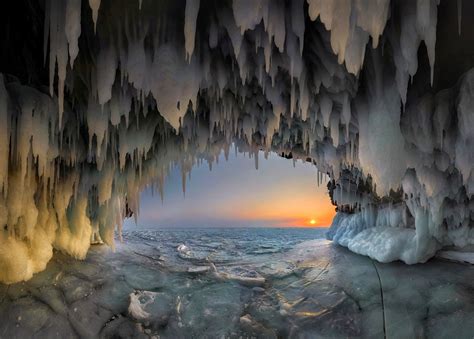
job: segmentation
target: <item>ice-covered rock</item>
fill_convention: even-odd
[[[155,302],[155,298],[158,294],[156,292],[146,291],[135,291],[129,295],[130,301],[128,309],[129,314],[135,319],[141,321],[149,319],[152,315],[146,311],[147,306]]]

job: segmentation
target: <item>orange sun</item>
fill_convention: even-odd
[[[312,225],[315,225],[316,224],[316,220],[314,219],[312,219],[308,222]]]

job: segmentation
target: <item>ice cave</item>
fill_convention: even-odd
[[[122,241],[123,219],[140,217],[140,192],[150,188],[160,193],[171,167],[179,166],[184,176],[199,163],[213,164],[220,153],[228,154],[233,144],[239,152],[272,154],[313,164],[318,171],[315,184],[327,176],[328,198],[338,211],[327,234],[327,240],[381,263],[396,262],[412,270],[437,255],[474,263],[474,107],[474,1],[463,0],[91,0],[21,0],[3,3],[0,15],[0,211],[0,282],[7,285],[27,281],[47,267],[56,252],[64,260],[85,259],[93,242],[103,242],[113,249]],[[156,295],[139,291],[133,298],[152,303]],[[134,311],[137,317],[147,317],[142,308]]]

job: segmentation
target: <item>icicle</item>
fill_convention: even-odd
[[[182,189],[183,195],[185,198],[186,190],[186,174],[184,169],[181,170],[182,174]]]
[[[320,173],[319,174],[319,169],[317,166],[316,170],[317,174],[317,186],[320,187],[320,183],[319,179]]]
[[[49,27],[50,31],[49,35],[50,39],[49,82],[50,95],[53,96],[54,92],[54,82],[56,66],[57,63],[58,85],[58,103],[59,125],[60,129],[62,126],[62,117],[64,109],[64,85],[66,77],[66,70],[68,58],[68,50],[66,34],[64,30],[65,24],[65,19],[66,3],[59,0],[50,0],[49,6],[50,10],[50,15],[45,19],[51,23]]]
[[[198,15],[200,4],[200,0],[186,0],[185,15],[185,21],[184,30],[185,40],[186,58],[190,63],[195,46],[196,23]]]
[[[462,0],[457,0],[457,13],[458,31],[458,35],[461,35],[461,31],[462,17]]]
[[[46,0],[45,3],[45,16],[44,29],[43,46],[44,62],[46,65],[47,57],[48,49],[47,49],[50,36],[50,28],[51,4],[51,0]]]
[[[300,55],[304,54],[303,53],[304,43],[305,21],[304,4],[304,0],[292,0],[291,3],[291,19],[292,29],[298,38],[299,43]]]
[[[101,0],[89,0],[89,5],[92,11],[92,15],[94,26],[94,32],[96,32],[97,23],[99,10],[101,4]]]
[[[66,10],[65,27],[65,32],[67,39],[69,47],[69,61],[71,69],[73,68],[74,62],[79,52],[78,41],[81,34],[81,0],[67,0]]]
[[[0,123],[0,193],[3,189],[3,196],[6,196],[8,189],[8,175],[9,153],[9,145],[10,147],[9,138],[9,126],[7,98],[8,98],[6,89],[4,83],[3,75],[0,74],[0,121],[3,123]]]

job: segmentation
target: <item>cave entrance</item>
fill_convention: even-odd
[[[335,214],[335,209],[328,196],[327,183],[328,178],[324,175],[322,181],[318,183],[317,168],[311,162],[291,159],[275,153],[269,153],[266,158],[263,150],[250,158],[249,153],[238,153],[234,148],[226,160],[222,151],[217,162],[210,165],[206,162],[196,165],[187,173],[178,165],[174,167],[166,178],[162,189],[148,188],[141,194],[140,211],[136,226],[133,219],[128,219],[125,224],[125,229],[131,230],[180,227],[178,228],[227,227],[329,227]]]

